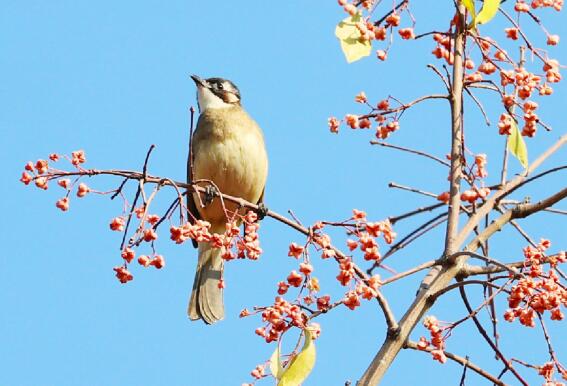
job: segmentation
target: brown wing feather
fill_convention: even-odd
[[[187,190],[186,195],[187,193],[187,208],[188,212],[189,222],[193,224],[196,219],[202,219],[197,209],[195,201],[193,195],[192,191]],[[187,165],[187,183],[189,184],[192,182],[191,175],[190,165],[193,164],[188,162]],[[198,242],[192,238],[192,244],[194,248],[198,248]],[[194,152],[193,157],[194,159]]]
[[[260,196],[256,204],[258,205],[262,203],[263,203],[264,199],[265,187],[265,185]]]

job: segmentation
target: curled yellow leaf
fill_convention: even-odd
[[[474,0],[462,0],[461,2],[466,8],[473,19],[476,17],[476,12],[474,2]]]
[[[512,130],[510,135],[508,139],[508,148],[512,154],[516,157],[524,168],[528,168],[528,154],[527,147],[518,127],[515,121],[512,120]]]
[[[342,50],[348,63],[351,63],[360,59],[363,57],[370,55],[372,48],[370,41],[360,41],[361,33],[356,27],[356,25],[361,19],[360,13],[355,15],[350,16],[339,22],[335,30],[335,36],[339,39]]]
[[[269,367],[271,372],[274,377],[278,380],[280,379],[282,375],[284,370],[282,364],[281,365],[280,350],[280,345],[278,344],[269,361],[270,362]]]
[[[302,350],[293,358],[288,366],[283,372],[277,386],[297,386],[301,385],[313,369],[316,358],[316,353],[311,332],[307,328],[304,331],[304,344]]]
[[[465,7],[470,15],[472,19],[470,25],[469,23],[469,28],[474,27],[476,23],[476,11],[475,7],[474,0],[461,0],[461,2]]]
[[[481,10],[475,18],[476,24],[485,24],[494,18],[499,8],[501,0],[484,0],[483,6]]]

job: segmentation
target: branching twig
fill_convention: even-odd
[[[471,316],[474,323],[481,335],[487,342],[491,347],[498,357],[507,368],[510,372],[511,371],[521,384],[525,386],[530,386],[521,376],[517,371],[505,357],[500,350],[491,339],[486,331],[476,316]],[[459,291],[464,304],[466,308],[470,315],[473,315],[474,311],[471,306],[468,300],[464,287],[459,287]]]
[[[444,351],[445,356],[450,359],[460,364],[469,368],[476,373],[481,376],[485,378],[496,385],[503,386],[507,386],[504,382],[498,379],[498,378],[487,372],[479,366],[473,363],[467,358],[462,357],[447,351]],[[404,349],[410,349],[418,351],[424,351],[429,352],[433,350],[433,348],[426,348],[425,350],[421,350],[416,342],[409,341],[404,344]]]

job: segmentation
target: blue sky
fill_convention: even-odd
[[[20,386],[143,385],[239,385],[250,380],[249,372],[274,350],[253,334],[260,323],[259,318],[238,319],[239,309],[273,302],[277,283],[297,266],[287,256],[287,244],[304,238],[271,219],[264,221],[260,230],[264,254],[259,262],[240,261],[227,264],[226,320],[212,327],[187,321],[185,309],[193,278],[196,253],[189,245],[173,245],[163,234],[157,246],[168,262],[163,271],[132,269],[136,279],[124,287],[116,281],[111,268],[119,262],[120,235],[107,231],[109,219],[121,213],[121,204],[96,195],[72,200],[69,213],[62,213],[53,206],[62,193],[54,185],[46,193],[17,182],[25,161],[85,148],[89,167],[140,169],[148,146],[156,144],[148,172],[180,180],[184,179],[189,105],[195,104],[195,88],[188,74],[228,77],[240,87],[244,105],[264,129],[270,158],[270,172],[266,195],[267,207],[283,214],[290,208],[306,225],[320,219],[339,220],[349,217],[353,208],[365,209],[375,221],[430,203],[430,199],[386,188],[389,180],[434,192],[446,190],[446,170],[420,159],[367,145],[372,133],[343,130],[337,136],[327,132],[327,116],[365,112],[352,98],[363,89],[372,102],[392,95],[406,102],[424,94],[443,92],[442,86],[425,65],[434,62],[432,41],[395,42],[388,61],[380,64],[373,56],[348,66],[334,36],[334,25],[345,16],[336,2],[266,1],[140,1],[4,1],[0,15],[0,144],[0,160],[8,170],[1,184],[4,197],[0,204],[5,220],[0,237],[5,250],[0,255],[0,361],[0,385]],[[318,361],[306,385],[342,384],[360,376],[384,338],[384,322],[375,304],[365,303],[354,313],[343,307],[319,320],[324,332],[317,342]],[[448,109],[435,100],[406,113],[392,143],[418,148],[442,156],[448,152]],[[383,383],[433,385],[458,383],[461,369],[453,364],[439,365],[422,353],[402,352]],[[494,99],[486,98],[485,103],[494,126],[486,128],[473,104],[467,103],[467,146],[474,152],[489,153],[489,184],[497,181],[502,141],[495,126],[500,111]],[[504,352],[538,364],[548,360],[540,331],[502,324]],[[565,131],[566,88],[560,83],[553,97],[543,101],[540,114],[555,130],[529,139],[530,156],[540,153]],[[448,350],[467,356],[496,373],[501,369],[467,324],[448,341]],[[441,228],[388,262],[397,271],[439,256],[444,241]],[[452,2],[415,2],[412,9],[417,20],[416,32],[446,28]],[[521,224],[536,238],[547,237],[555,242],[554,250],[565,249],[565,218],[543,214]],[[398,318],[412,300],[419,277],[384,289]],[[495,237],[490,253],[511,260],[521,259],[522,241],[508,229]],[[315,269],[325,291],[337,298],[341,295],[334,262],[315,260]],[[564,185],[565,175],[546,179],[534,188],[519,191],[515,197],[538,199]],[[456,320],[466,313],[456,297],[449,295],[432,312],[442,320]],[[544,11],[549,31],[566,37],[565,15]],[[567,333],[562,324],[549,324],[559,355],[565,358]],[[118,180],[98,178],[85,181],[98,191],[117,187]],[[482,29],[501,38],[503,26],[500,19]],[[550,159],[548,165],[566,164],[565,148]],[[567,63],[563,43],[549,53]],[[419,224],[410,220],[396,228],[400,235]],[[166,193],[157,205],[165,209],[173,195]],[[543,44],[545,37],[534,28],[534,43]],[[469,384],[482,384],[482,380],[470,375]],[[424,331],[421,327],[411,336],[417,340]],[[521,171],[513,159],[511,173]],[[538,378],[526,371],[531,382]]]

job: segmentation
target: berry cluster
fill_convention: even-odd
[[[519,279],[516,284],[512,286],[508,300],[509,309],[503,314],[506,321],[513,322],[517,317],[521,324],[528,327],[534,327],[536,314],[543,314],[548,310],[551,320],[562,320],[564,316],[560,306],[567,307],[567,288],[560,282],[560,278],[556,271],[557,265],[567,261],[565,251],[551,257],[546,257],[545,252],[550,246],[549,240],[542,240],[536,248],[529,246],[524,248],[525,265],[528,270],[528,275]],[[549,271],[545,273],[544,266],[545,262],[549,264]]]
[[[39,159],[34,164],[31,160],[25,164],[20,180],[23,184],[28,185],[33,181],[39,189],[48,190],[48,182],[56,177],[59,170],[50,166],[50,162],[58,162],[61,158],[60,154],[53,153],[49,155],[49,160]],[[62,199],[57,201],[56,206],[60,209],[64,211],[68,210],[69,206],[69,195],[74,185],[69,179],[60,179],[57,184],[67,191],[67,195]],[[78,170],[83,170],[80,165],[86,162],[85,154],[83,150],[73,151],[71,157],[63,156]],[[84,197],[90,190],[86,185],[81,183],[77,192],[77,197]]]
[[[308,317],[298,304],[293,304],[278,296],[272,305],[261,309],[262,320],[266,326],[255,329],[255,333],[265,339],[267,343],[273,342],[279,340],[282,334],[293,327],[304,329],[307,327],[309,321]],[[241,312],[241,316],[248,316],[245,310]]]
[[[532,0],[530,5],[532,9],[543,8],[549,7],[554,9],[557,11],[561,11],[565,0]],[[529,12],[529,7],[525,0],[516,0],[515,9],[518,12]]]
[[[428,350],[431,354],[433,359],[443,364],[448,360],[444,352],[446,336],[444,332],[449,327],[441,327],[439,322],[435,316],[428,316],[424,318],[423,326],[430,331],[430,340],[427,340],[424,336],[420,337],[418,344],[418,349],[425,351]]]
[[[560,364],[556,362],[550,361],[541,366],[538,366],[538,375],[541,375],[546,381],[542,386],[565,386],[565,383],[556,381],[553,380],[556,367],[564,380],[567,380],[567,369]]]
[[[89,176],[97,173],[96,171],[83,169],[82,165],[86,162],[85,152],[81,150],[72,152],[71,156],[61,156],[54,153],[49,156],[49,160],[40,159],[35,162],[28,162],[25,166],[20,181],[26,185],[33,183],[40,189],[47,190],[49,181],[57,179],[57,185],[66,190],[66,195],[55,202],[56,207],[63,211],[69,211],[71,193],[76,190],[76,196],[81,198],[90,193],[120,195],[124,200],[124,208],[122,214],[111,219],[109,223],[110,230],[118,232],[128,232],[128,227],[133,217],[137,218],[138,224],[134,233],[127,244],[123,246],[121,253],[122,265],[113,268],[117,278],[122,284],[133,280],[134,276],[128,269],[128,265],[135,260],[143,267],[154,267],[159,270],[165,266],[165,260],[163,256],[156,253],[154,243],[158,238],[158,227],[165,218],[171,222],[172,208],[180,207],[181,215],[181,224],[177,226],[170,224],[170,238],[179,245],[189,239],[199,242],[209,242],[213,247],[222,249],[222,257],[226,260],[231,260],[237,258],[248,258],[256,261],[262,253],[258,235],[259,224],[256,213],[249,211],[246,215],[234,214],[226,225],[226,230],[224,234],[209,233],[210,223],[196,219],[185,221],[185,209],[180,196],[163,217],[149,213],[150,204],[158,188],[147,199],[144,195],[144,203],[136,208],[128,205],[122,194],[122,184],[118,189],[108,192],[97,192],[79,180],[85,176]],[[57,162],[62,158],[67,159],[75,170],[67,171],[52,167],[51,163]],[[135,248],[143,243],[150,243],[152,254],[140,254],[136,259]],[[240,235],[239,222],[245,222],[244,235]],[[221,279],[220,285],[225,285]],[[69,177],[75,177],[73,181]]]
[[[470,184],[470,188],[463,191],[460,196],[461,201],[470,204],[474,204],[475,202],[485,200],[491,192],[490,188],[484,186],[484,182],[483,179],[487,177],[488,173],[486,169],[487,161],[487,154],[477,154],[474,158],[474,162],[470,168],[463,167],[463,175],[466,177],[466,181]],[[437,196],[437,200],[442,202],[448,204],[450,199],[450,193],[446,191]],[[480,179],[480,186],[476,186],[475,182]],[[449,154],[446,159],[450,159]]]
[[[352,129],[372,129],[372,124],[371,119],[378,123],[375,129],[375,136],[380,139],[385,139],[389,137],[391,133],[397,131],[400,127],[398,119],[399,113],[408,108],[401,103],[399,107],[390,108],[390,98],[379,101],[375,106],[369,103],[365,93],[361,92],[355,96],[355,102],[367,105],[370,109],[368,113],[364,115],[346,114],[343,120],[333,117],[328,118],[328,124],[329,128],[332,133],[338,133],[340,126],[343,121]]]
[[[222,250],[221,257],[227,261],[237,258],[241,259],[248,258],[251,260],[257,260],[262,252],[260,245],[259,237],[257,232],[260,226],[257,220],[258,218],[256,213],[250,211],[244,216],[239,216],[241,221],[245,223],[244,235],[240,236],[240,229],[237,221],[235,220],[226,223],[226,230],[223,234],[211,233],[209,231],[210,225],[207,221],[195,219],[192,223],[188,222],[178,226],[170,226],[170,238],[178,244],[182,243],[189,239],[192,239],[198,242],[210,242],[214,248],[219,248]],[[236,253],[233,250],[236,245]]]

